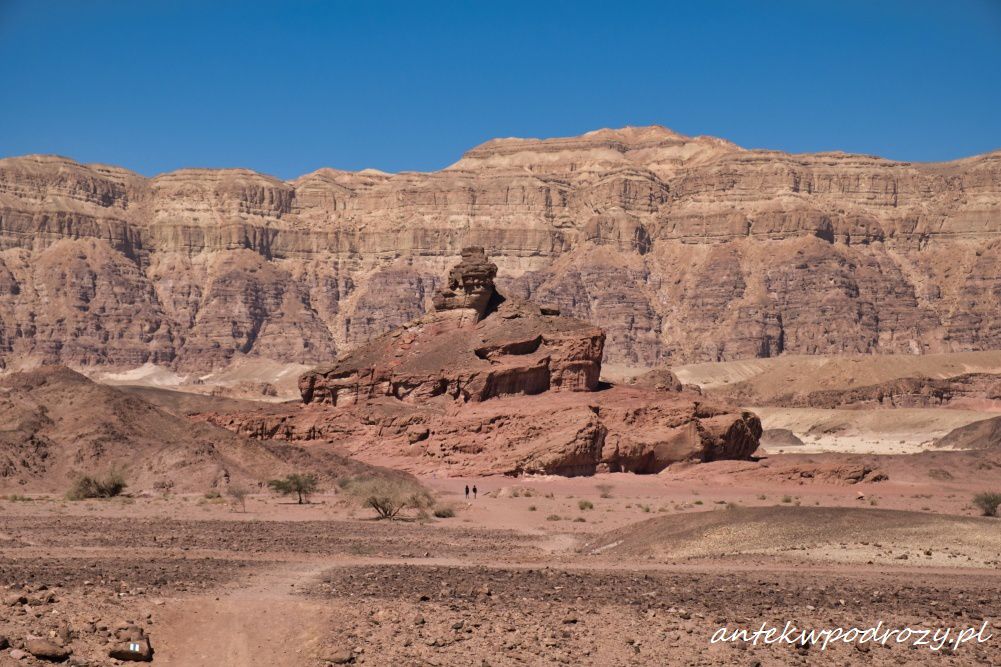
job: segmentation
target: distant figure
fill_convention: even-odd
[[[465,496],[466,500],[468,500],[470,493],[470,488],[467,484],[465,487]]]
[[[476,499],[477,493],[477,488],[474,483],[474,485],[472,488],[473,495],[474,499]]]

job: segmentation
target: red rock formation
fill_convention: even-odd
[[[448,287],[434,297],[436,311],[392,331],[342,356],[335,364],[306,373],[300,380],[300,390],[304,401],[344,406],[387,395],[414,404],[440,395],[476,402],[507,394],[536,394],[548,391],[593,391],[598,383],[605,336],[601,330],[583,322],[559,316],[557,311],[518,301],[505,299],[497,293],[492,282],[498,267],[488,262],[482,248],[473,247],[462,250],[462,261],[450,271]]]
[[[461,263],[450,272],[449,288],[434,300],[439,309],[342,356],[335,364],[306,373],[299,379],[304,407],[274,406],[248,413],[205,416],[213,423],[254,438],[337,442],[358,458],[415,471],[447,469],[467,473],[547,473],[567,475],[593,474],[598,471],[656,473],[676,462],[750,458],[762,433],[758,417],[703,400],[699,394],[684,390],[670,371],[658,371],[634,387],[599,387],[604,331],[587,323],[558,315],[553,309],[503,298],[493,287],[494,268],[480,248],[466,248]]]

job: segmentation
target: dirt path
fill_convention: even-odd
[[[288,563],[258,573],[237,589],[219,595],[177,599],[167,602],[160,614],[161,621],[156,628],[156,662],[181,667],[199,667],[305,665],[315,664],[327,612],[322,605],[294,595],[296,588],[313,580],[333,563]]]

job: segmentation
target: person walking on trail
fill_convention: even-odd
[[[472,488],[473,496],[475,501],[477,494],[477,488],[474,483],[474,485]]]
[[[466,500],[468,500],[470,493],[470,489],[468,485],[466,485],[465,488],[465,496]]]

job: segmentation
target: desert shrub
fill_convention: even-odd
[[[239,485],[229,485],[226,490],[227,495],[235,505],[240,505],[242,511],[246,513],[246,498],[249,494],[249,489]]]
[[[551,514],[546,517],[547,522],[548,521],[560,521],[561,519],[560,515],[555,514]]]
[[[454,508],[450,506],[443,506],[434,509],[433,514],[436,518],[453,518],[456,514]]]
[[[268,486],[276,492],[284,496],[296,494],[297,498],[298,504],[303,504],[308,501],[310,495],[318,490],[318,480],[314,474],[306,474],[294,473],[282,479],[273,479],[268,482]]]
[[[79,500],[91,498],[110,498],[120,495],[127,486],[123,470],[112,468],[107,474],[102,477],[82,476],[76,479],[67,494],[67,498],[71,500]]]
[[[574,520],[574,522],[586,522],[586,519],[583,517],[576,517]]]
[[[613,485],[605,483],[596,485],[596,488],[599,492],[600,497],[604,499],[611,498],[612,496]]]
[[[579,509],[583,511],[588,510],[592,510],[594,507],[593,503],[587,500],[579,500],[578,505]]]
[[[792,503],[793,500],[791,496],[787,495],[784,495],[781,500],[782,503]]]
[[[211,490],[204,493],[204,498],[208,500],[212,500],[221,498],[221,494],[216,490]]]
[[[366,478],[355,478],[344,485],[345,490],[361,504],[374,510],[380,519],[396,519],[405,509],[412,509],[423,512],[434,505],[434,500],[430,493],[421,485],[414,481],[403,479]]]
[[[953,480],[953,475],[949,471],[939,468],[933,468],[929,469],[927,473],[929,477],[936,480],[944,481]]]
[[[528,507],[528,511],[537,511],[537,507],[534,505],[532,505]]]
[[[697,500],[692,504],[697,505],[702,505],[704,504],[702,500]]]
[[[998,516],[998,509],[1001,504],[1001,493],[997,492],[984,492],[976,495],[973,499],[974,505],[979,508],[984,516],[994,517]]]

